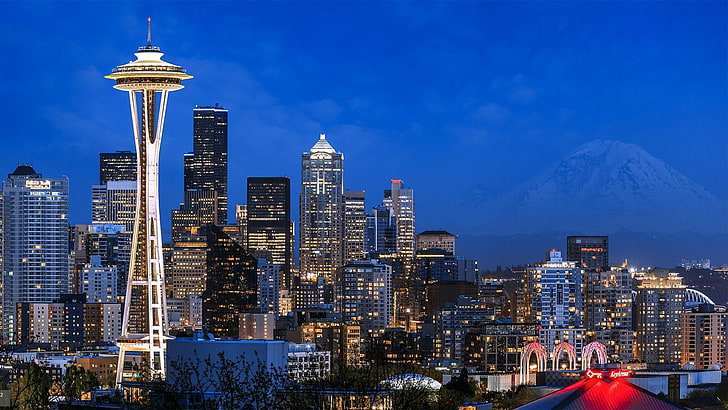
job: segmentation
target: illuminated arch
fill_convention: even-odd
[[[547,366],[546,365],[548,353],[545,347],[539,343],[533,341],[524,347],[521,358],[520,375],[520,383],[525,385],[528,381],[528,374],[530,373],[529,364],[530,358],[532,354],[536,354],[537,367],[537,371],[545,371]]]
[[[715,302],[706,295],[698,290],[692,289],[685,289],[685,303],[689,302],[697,304],[708,304],[715,305]]]
[[[573,345],[566,342],[563,342],[555,346],[552,355],[552,366],[553,370],[558,370],[559,359],[564,351],[566,352],[569,364],[568,369],[571,370],[576,369],[576,351]]]
[[[597,356],[597,360],[598,364],[603,365],[607,363],[607,356],[606,347],[602,344],[596,341],[586,344],[582,350],[582,369],[585,370],[590,367],[591,358],[596,351]]]

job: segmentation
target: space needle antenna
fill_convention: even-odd
[[[151,36],[151,21],[152,21],[151,17],[148,17],[147,22],[148,20],[148,24],[147,41],[147,45],[150,46],[152,45]]]

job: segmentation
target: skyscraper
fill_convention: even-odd
[[[728,314],[725,307],[711,304],[702,304],[683,313],[682,318],[682,340],[681,365],[692,363],[696,369],[705,369],[717,363],[724,366],[728,365],[728,354],[726,338],[726,329],[728,321]]]
[[[572,261],[579,262],[581,267],[588,268],[595,268],[601,270],[608,270],[610,265],[609,262],[609,251],[608,236],[567,236],[567,260]]]
[[[366,223],[365,249],[369,256],[378,258],[382,255],[395,254],[397,242],[396,231],[396,222],[393,217],[391,208],[384,205],[380,205],[372,209],[372,214],[367,216]]]
[[[596,268],[584,269],[584,305],[585,327],[589,335],[595,340],[605,345],[609,356],[616,360],[628,360],[633,357],[634,335],[632,328],[632,295],[633,281],[631,273],[625,268],[614,267],[607,270]]]
[[[29,166],[21,165],[2,183],[2,205],[0,216],[2,227],[2,334],[4,343],[17,343],[17,331],[16,304],[22,302],[37,303],[47,303],[59,298],[60,294],[68,291],[69,266],[68,183],[68,178],[45,178]]]
[[[524,306],[525,310],[522,320],[537,323],[543,327],[539,330],[539,341],[550,351],[560,341],[567,341],[579,349],[586,332],[582,327],[584,307],[583,302],[583,269],[578,267],[576,262],[563,261],[561,252],[554,249],[549,252],[549,260],[527,268],[525,273],[524,288]]]
[[[187,189],[184,193],[184,202],[180,204],[179,209],[172,209],[172,235],[173,241],[178,241],[184,236],[190,234],[193,229],[208,224],[212,224],[219,225],[217,209],[218,209],[216,191],[203,189]]]
[[[118,342],[120,348],[117,383],[122,381],[125,365],[126,351],[139,351],[144,354],[150,371],[150,378],[165,377],[166,373],[165,361],[167,324],[162,246],[162,234],[159,216],[159,196],[158,183],[159,153],[169,91],[183,89],[182,80],[192,78],[181,67],[162,61],[163,52],[151,43],[151,18],[149,21],[147,44],[139,48],[136,54],[137,60],[117,67],[106,77],[116,81],[114,88],[128,92],[133,127],[137,150],[137,209],[132,246],[130,266],[123,316],[122,335]]]
[[[648,363],[678,363],[681,359],[682,337],[681,329],[686,287],[683,283],[683,278],[676,273],[671,273],[664,270],[655,270],[635,276],[637,292],[635,317],[637,324],[637,358]]]
[[[99,224],[104,224],[108,223],[122,225],[126,227],[127,232],[132,232],[134,227],[136,207],[137,185],[136,181],[130,180],[109,180],[105,184],[92,186],[92,223]]]
[[[583,301],[582,297],[583,270],[577,267],[575,262],[564,261],[561,256],[561,252],[554,249],[549,252],[550,261],[540,263],[526,269],[524,294],[526,298],[525,307],[527,311],[526,321],[538,323],[544,326],[572,326],[581,327],[583,319]]]
[[[290,289],[291,283],[290,272],[293,260],[293,235],[291,222],[290,199],[290,179],[286,177],[248,177],[247,182],[247,211],[246,248],[250,251],[267,251],[270,255],[270,263],[280,265],[281,271],[281,285],[286,289]]]
[[[410,260],[414,258],[415,250],[415,209],[413,188],[405,188],[403,181],[398,179],[391,179],[391,190],[385,190],[384,200],[384,204],[390,206],[392,210],[392,214],[396,221],[397,233],[397,252],[400,258]]]
[[[393,314],[392,268],[388,265],[379,264],[374,261],[355,261],[344,266],[341,270],[341,279],[338,283],[339,289],[336,293],[340,299],[338,302],[343,322],[361,325],[362,334],[380,333],[392,324]]]
[[[439,249],[455,256],[455,247],[457,236],[446,231],[440,230],[435,231],[425,231],[416,235],[417,247],[417,251],[421,251],[435,249]]]
[[[365,191],[344,191],[345,212],[344,231],[344,259],[345,263],[364,259],[366,255],[365,248],[365,231],[367,216],[365,209]]]
[[[257,260],[220,228],[210,224],[200,229],[200,233],[207,237],[207,271],[206,286],[202,296],[202,313],[203,325],[206,330],[221,338],[237,338],[239,334],[239,313],[251,312],[257,306]]]
[[[300,196],[300,271],[302,275],[314,274],[325,278],[328,284],[333,284],[336,270],[343,265],[344,255],[343,242],[344,228],[343,169],[344,155],[334,149],[326,139],[326,134],[320,134],[320,138],[309,151],[302,154],[302,180]]]
[[[130,151],[117,151],[113,153],[99,153],[100,164],[99,169],[100,180],[99,185],[104,185],[109,181],[136,181],[137,164],[136,159],[136,154]]]
[[[185,165],[184,178],[185,190],[200,190],[215,191],[215,196],[217,200],[216,217],[216,224],[223,225],[227,224],[228,201],[228,110],[221,107],[197,107],[193,111],[193,153],[185,155]]]

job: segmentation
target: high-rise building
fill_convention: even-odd
[[[326,139],[326,134],[320,134],[320,138],[309,151],[302,154],[302,179],[300,197],[300,275],[315,275],[324,277],[329,284],[333,284],[336,270],[344,264],[343,238],[344,234],[344,194],[343,169],[344,155],[334,149]]]
[[[207,239],[207,273],[206,286],[202,296],[202,313],[203,327],[209,332],[220,338],[229,338],[236,339],[239,335],[239,314],[252,311],[257,305],[257,261],[239,244],[228,235],[219,227],[210,224],[203,227],[200,233],[205,235]]]
[[[567,236],[567,260],[572,261],[579,262],[581,267],[586,268],[594,268],[604,270],[608,270],[610,265],[609,262],[609,251],[608,236]]]
[[[171,284],[170,294],[177,299],[185,299],[192,295],[201,296],[206,288],[207,266],[207,238],[199,233],[199,228],[195,228],[194,232],[199,234],[197,235],[186,235],[173,243],[168,283]]]
[[[436,249],[447,252],[451,255],[455,255],[455,247],[457,236],[446,231],[439,230],[437,231],[425,231],[416,235],[417,251],[422,251]]]
[[[344,191],[345,214],[344,231],[344,262],[348,263],[355,260],[361,260],[365,258],[366,254],[364,245],[365,241],[365,231],[367,216],[365,209],[365,191]]]
[[[212,107],[203,107],[197,106],[193,111],[193,152],[185,157],[185,165],[184,178],[185,190],[200,190],[215,191],[217,202],[216,215],[216,223],[222,225],[227,224],[228,198],[228,110],[218,106]]]
[[[413,189],[409,188],[405,188],[403,181],[398,179],[391,179],[391,190],[385,190],[384,197],[384,205],[390,206],[392,210],[392,215],[396,222],[397,234],[397,248],[396,250],[400,258],[409,259],[414,258],[415,252],[415,206]]]
[[[716,364],[728,366],[727,338],[728,314],[725,307],[708,304],[702,304],[683,313],[682,318],[682,340],[681,365],[692,364],[699,370],[706,369],[710,366]]]
[[[677,363],[681,361],[682,336],[682,317],[684,306],[686,288],[683,284],[683,278],[676,273],[671,273],[665,270],[652,270],[652,271],[635,275],[637,293],[635,314],[637,327],[637,356],[640,360],[650,363]]]
[[[111,180],[102,185],[92,185],[92,223],[99,224],[107,224],[105,223],[125,225],[127,232],[133,232],[134,227],[136,207],[137,185],[136,181],[130,180],[121,180],[119,181]]]
[[[496,309],[489,307],[475,299],[463,296],[459,296],[456,303],[440,308],[435,311],[434,320],[435,332],[434,349],[436,357],[441,358],[448,358],[462,361],[463,357],[463,353],[464,337],[469,327],[473,327],[483,322],[490,321],[494,321],[496,317]]]
[[[465,281],[473,283],[477,282],[478,270],[477,261],[467,260],[463,257],[453,255],[448,252],[435,248],[433,249],[418,251],[415,258],[412,268],[412,278],[416,278],[427,283],[431,283],[439,281]]]
[[[118,151],[111,153],[99,153],[100,164],[99,169],[100,180],[99,185],[104,185],[110,181],[136,181],[137,169],[137,162],[136,153],[129,151]]]
[[[634,334],[632,327],[632,294],[633,282],[631,273],[627,269],[614,267],[607,270],[595,268],[586,269],[584,275],[584,325],[590,337],[606,346],[608,355],[613,359],[625,361],[633,358]]]
[[[223,225],[227,224],[228,200],[228,110],[221,107],[196,107],[193,111],[193,152],[184,154],[184,200],[177,209],[172,210],[172,237],[175,241],[190,233],[191,229],[208,224]]]
[[[538,340],[538,328],[541,326],[533,323],[512,323],[486,322],[467,329],[463,341],[463,363],[468,366],[475,366],[478,370],[494,373],[513,373],[518,371],[521,365],[521,356],[524,346]]]
[[[184,193],[184,200],[177,209],[172,209],[172,235],[173,241],[180,240],[183,236],[191,233],[193,229],[209,224],[221,225],[218,219],[218,208],[216,191],[212,190],[198,189],[187,189]]]
[[[2,329],[3,343],[18,343],[16,309],[17,303],[49,303],[68,291],[69,267],[68,178],[45,178],[30,166],[20,165],[2,184],[2,206],[0,210],[0,220],[2,228]]]
[[[81,285],[80,287],[81,293],[86,294],[87,302],[102,303],[117,303],[117,270],[116,266],[108,267],[101,266],[101,258],[98,254],[91,257],[91,262],[84,267],[81,274]]]
[[[100,259],[100,266],[107,268],[116,268],[117,275],[116,296],[121,296],[125,294],[130,258],[132,233],[125,226],[107,223],[96,223],[88,225],[75,225],[75,242],[76,263],[82,266],[91,262],[92,258],[97,255]],[[80,284],[72,283],[72,292],[81,292]]]
[[[365,249],[370,257],[377,257],[384,255],[396,254],[397,238],[397,230],[395,221],[391,207],[380,205],[372,209],[372,214],[368,215],[366,221]]]
[[[393,314],[392,270],[390,266],[377,263],[371,260],[365,261],[354,261],[344,266],[341,270],[341,279],[339,283],[340,289],[336,292],[339,298],[338,302],[343,321],[349,323],[359,324],[363,334],[381,333],[386,328],[391,326]]]
[[[577,267],[577,263],[563,260],[560,251],[554,249],[549,252],[549,261],[540,263],[526,269],[524,284],[524,301],[526,313],[524,320],[528,322],[534,322],[546,327],[581,327],[583,322],[583,269]]]
[[[132,245],[130,266],[123,315],[122,336],[117,343],[120,349],[117,383],[122,381],[126,366],[125,359],[127,351],[140,351],[145,357],[151,378],[164,378],[166,374],[165,362],[167,322],[161,224],[159,218],[159,153],[169,91],[183,89],[182,80],[193,78],[180,67],[163,61],[160,48],[151,44],[151,18],[149,21],[147,44],[139,48],[135,54],[137,60],[118,66],[106,77],[116,81],[114,88],[128,92],[134,134],[137,150],[137,208]]]
[[[257,263],[258,281],[258,290],[257,294],[258,308],[261,313],[265,313],[278,315],[280,310],[281,278],[281,265],[270,263],[265,259],[260,258]]]
[[[270,263],[279,265],[281,270],[281,286],[285,289],[290,289],[291,283],[290,271],[293,263],[293,234],[291,221],[290,200],[290,179],[286,177],[248,177],[247,182],[247,196],[246,241],[246,248],[251,252],[262,250],[270,253]]]

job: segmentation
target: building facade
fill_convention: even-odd
[[[589,268],[594,268],[602,270],[609,270],[609,245],[608,236],[567,236],[567,260],[578,262],[580,267]]]
[[[677,363],[681,361],[682,336],[682,317],[685,299],[685,285],[683,285],[683,278],[676,273],[671,273],[664,270],[653,270],[635,276],[637,292],[635,317],[637,328],[637,358],[648,363]]]
[[[340,287],[337,293],[339,309],[342,314],[342,320],[347,323],[359,324],[363,334],[381,333],[392,324],[393,312],[392,270],[390,266],[376,263],[373,259],[367,261],[355,261],[344,266],[341,270],[341,276]]]
[[[100,180],[99,185],[104,185],[109,181],[136,181],[137,177],[137,162],[136,153],[129,151],[118,151],[111,153],[99,153],[99,170]]]
[[[214,191],[216,199],[216,223],[223,225],[227,223],[228,201],[228,110],[221,107],[203,107],[197,106],[193,111],[193,154],[185,156],[184,167],[185,190],[197,190]]]
[[[241,313],[252,312],[257,305],[257,261],[239,244],[215,225],[207,225],[201,230],[207,239],[207,273],[205,290],[202,295],[202,312],[203,328],[217,337],[236,339],[239,335],[239,317]]]
[[[320,134],[320,138],[309,151],[302,154],[302,179],[300,197],[300,271],[302,275],[316,275],[325,278],[327,283],[334,284],[334,277],[337,270],[344,265],[344,250],[343,246],[344,234],[344,155],[334,149],[326,139],[326,134]]]
[[[267,251],[270,256],[270,263],[280,266],[282,276],[280,283],[283,289],[291,289],[291,269],[293,265],[293,254],[294,240],[291,220],[290,197],[290,179],[286,177],[248,177],[247,182],[246,233],[244,240],[249,251]]]
[[[400,258],[410,260],[414,258],[415,252],[415,208],[414,193],[412,188],[406,188],[402,180],[396,179],[391,179],[391,189],[385,190],[383,204],[392,208],[392,215],[396,222],[396,251]]]
[[[587,268],[584,274],[584,326],[590,339],[598,341],[607,347],[607,353],[612,359],[626,361],[633,357],[633,347],[635,342],[632,321],[632,294],[633,282],[632,275],[626,268],[611,268],[606,270],[595,268]]]
[[[365,241],[365,231],[367,216],[365,209],[365,191],[344,191],[345,212],[344,233],[344,262],[348,263],[355,260],[363,260],[366,256],[364,243]]]
[[[682,313],[682,336],[681,365],[693,364],[697,370],[703,370],[714,364],[722,364],[724,369],[728,367],[726,326],[728,321],[728,314],[725,307],[707,304],[702,304],[697,307]]]
[[[2,226],[2,329],[3,343],[17,343],[17,331],[16,305],[21,302],[34,303],[48,303],[58,298],[69,290],[69,234],[68,211],[68,178],[45,178],[30,166],[20,165],[2,184],[2,204],[0,219]]]
[[[436,249],[439,250],[444,251],[451,255],[455,255],[456,243],[457,236],[446,231],[438,230],[440,231],[426,231],[419,233],[416,237],[417,251],[423,251]]]
[[[168,275],[168,292],[172,298],[184,299],[192,295],[201,296],[206,288],[207,272],[207,239],[205,235],[200,235],[199,228],[195,228],[191,235],[183,235],[179,240],[175,241],[172,250],[170,267]]]

